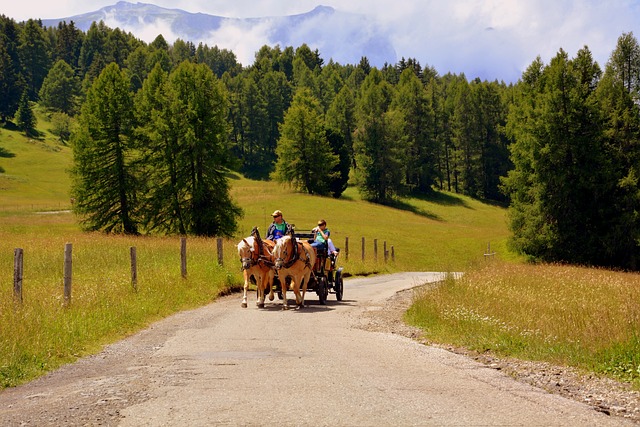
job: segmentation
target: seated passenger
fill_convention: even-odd
[[[326,228],[326,222],[323,218],[318,222],[318,226],[311,230],[315,235],[314,242],[310,245],[316,249],[321,248],[328,248],[329,254],[334,255],[338,253],[331,239],[329,238],[330,234],[330,230]]]

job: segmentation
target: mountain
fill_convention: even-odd
[[[395,64],[397,60],[395,51],[389,37],[374,20],[365,15],[342,12],[326,6],[318,6],[309,12],[296,15],[249,18],[230,18],[200,13],[192,13],[177,9],[162,8],[151,4],[120,1],[114,5],[105,7],[93,12],[63,18],[42,20],[44,26],[57,26],[60,21],[74,22],[77,28],[87,32],[92,22],[102,20],[107,26],[129,32],[146,42],[152,42],[160,33],[170,44],[178,38],[196,44],[202,43],[233,51],[243,65],[252,65],[255,53],[264,45],[286,47],[291,45],[295,48],[305,43],[312,49],[317,49],[326,63],[331,59],[341,64],[357,64],[363,56],[367,57],[371,65],[382,67],[384,63]]]

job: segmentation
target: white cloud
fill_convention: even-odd
[[[266,42],[272,29],[271,23],[267,21],[261,25],[254,26],[249,28],[231,21],[227,21],[217,30],[212,32],[207,41],[208,46],[216,45],[220,48],[228,49],[233,52],[240,63],[246,66],[252,64],[255,58],[255,54]]]
[[[342,11],[366,14],[374,18],[392,38],[398,57],[414,57],[424,65],[432,65],[442,74],[448,72],[465,72],[468,78],[473,78],[481,69],[483,78],[513,80],[539,55],[546,63],[562,48],[572,56],[586,44],[603,67],[622,33],[631,31],[640,38],[640,6],[637,0],[396,0],[261,0],[139,0],[164,7],[238,18],[287,15],[308,12],[320,4],[330,6]],[[2,14],[21,20],[32,18],[60,18],[91,11],[116,3],[116,0],[70,0],[59,2],[36,0],[22,0],[3,3]],[[213,34],[211,43],[233,50],[243,64],[252,62],[255,52],[266,42],[267,27],[248,32],[240,28],[227,27]],[[148,29],[149,33],[162,33],[167,40],[172,40],[167,27]],[[335,28],[336,37],[324,43],[340,44],[344,29]],[[349,49],[348,43],[343,43],[345,52]]]

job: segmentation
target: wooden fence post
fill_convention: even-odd
[[[349,251],[349,237],[345,237],[345,261],[349,260],[348,259]]]
[[[487,249],[484,255],[485,259],[492,259],[495,255],[496,253],[491,251],[490,241],[489,243],[488,241],[487,248]]]
[[[395,254],[394,247],[395,246],[391,245],[391,256],[392,262],[395,262]]]
[[[182,278],[186,278],[187,276],[187,263],[186,250],[187,244],[186,237],[181,237],[181,274]]]
[[[64,306],[67,307],[71,304],[72,281],[72,243],[65,243],[64,262]]]
[[[22,294],[23,276],[23,248],[15,248],[14,253],[14,300],[18,303],[22,304],[23,300]]]
[[[137,256],[136,247],[130,247],[130,252],[131,274],[131,280],[132,286],[135,292],[137,292]]]
[[[387,263],[388,261],[387,241],[383,241],[383,246],[384,262]]]
[[[218,264],[221,266],[223,266],[223,242],[222,238],[217,238],[217,248]]]
[[[365,259],[365,237],[362,237],[362,261],[366,260]]]
[[[378,243],[377,239],[374,239],[374,259],[376,263],[378,260]]]

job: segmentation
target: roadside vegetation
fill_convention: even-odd
[[[631,273],[573,266],[543,264],[507,263],[496,260],[472,268],[460,280],[448,279],[438,288],[421,291],[406,316],[407,321],[422,328],[427,340],[467,348],[481,353],[487,351],[499,355],[576,367],[586,372],[608,375],[640,386],[640,275]]]

